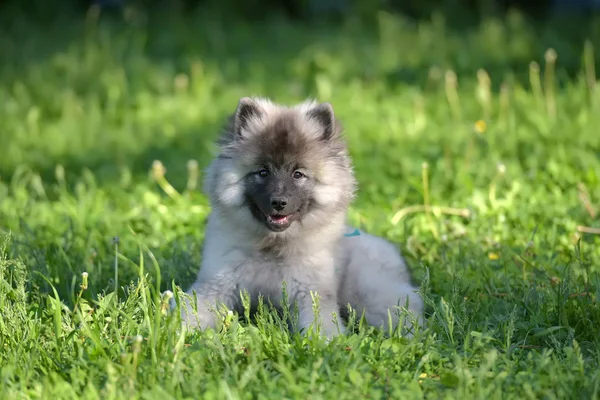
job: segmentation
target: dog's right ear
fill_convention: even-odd
[[[260,107],[255,100],[249,97],[244,97],[240,99],[238,104],[234,119],[234,133],[236,138],[243,137],[245,128],[247,129],[250,119],[259,117],[261,115],[261,111]]]

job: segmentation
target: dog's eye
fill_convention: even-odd
[[[293,175],[294,179],[300,179],[304,177],[305,176],[302,172],[298,171],[295,171]]]
[[[263,177],[267,177],[269,173],[268,174],[268,170],[263,168],[264,169],[259,170],[258,173],[259,176],[265,178]]]

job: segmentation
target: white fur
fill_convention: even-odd
[[[252,301],[256,301],[260,294],[276,306],[280,305],[282,284],[286,282],[289,301],[296,301],[299,309],[299,329],[305,329],[317,321],[326,336],[331,337],[344,329],[340,316],[340,306],[345,307],[348,303],[360,313],[364,311],[368,323],[377,326],[387,326],[389,310],[394,326],[397,322],[396,305],[402,306],[409,298],[409,309],[419,317],[423,310],[423,302],[410,282],[410,277],[404,262],[395,247],[383,239],[364,233],[358,236],[343,237],[349,228],[345,225],[346,212],[353,195],[355,183],[350,162],[346,154],[338,154],[336,160],[326,157],[320,164],[312,166],[315,180],[314,201],[319,205],[283,232],[272,232],[255,220],[244,203],[244,178],[254,167],[248,154],[228,154],[228,156],[215,159],[207,171],[204,189],[209,194],[213,209],[208,220],[201,267],[196,281],[187,292],[195,291],[198,298],[198,315],[187,302],[182,311],[185,323],[190,326],[216,327],[215,315],[211,310],[218,301],[230,308],[240,308],[240,291],[247,291]],[[318,104],[311,100],[293,107],[279,106],[265,99],[253,99],[255,105],[263,111],[247,120],[240,136],[259,135],[262,128],[279,118],[293,118],[301,127],[301,133],[311,139],[319,139],[323,127],[305,115]],[[310,291],[318,292],[320,299],[320,319],[315,319]],[[274,244],[278,246],[276,252],[264,250]]]
[[[335,255],[328,249],[333,246],[322,247],[308,238],[302,245],[313,247],[315,251],[310,254],[297,257],[292,255],[283,262],[270,260],[261,256],[256,247],[259,243],[260,234],[255,236],[255,240],[249,239],[247,230],[230,225],[220,214],[212,213],[206,230],[212,234],[206,238],[202,266],[196,282],[190,290],[196,290],[198,298],[198,316],[194,315],[188,305],[187,324],[215,327],[214,313],[210,309],[217,300],[232,308],[238,301],[239,290],[247,290],[252,300],[256,301],[259,293],[276,306],[280,305],[280,298],[283,281],[287,282],[287,291],[291,299],[297,299],[300,313],[299,318],[300,328],[308,328],[314,321],[310,291],[318,292],[321,297],[320,304],[320,323],[325,334],[330,337],[338,332],[331,314],[335,311],[339,316],[338,305],[336,299]],[[343,323],[338,319],[337,323],[343,331]]]
[[[418,323],[422,323],[423,301],[411,282],[410,273],[399,251],[390,243],[382,238],[362,232],[357,236],[350,236],[342,238],[342,268],[343,276],[338,293],[340,305],[344,306],[349,303],[357,312],[358,317],[364,310],[366,322],[370,325],[378,327],[389,328],[388,318],[391,317],[393,327],[398,324],[398,310],[406,306],[416,319]]]

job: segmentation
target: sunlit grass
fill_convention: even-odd
[[[146,15],[129,11],[123,21],[92,13],[79,20],[38,27],[24,16],[16,17],[0,41],[0,233],[4,236],[0,264],[0,398],[294,398],[593,398],[599,396],[600,362],[600,222],[600,97],[595,74],[600,33],[589,27],[589,42],[565,38],[549,28],[536,30],[515,13],[506,21],[486,20],[476,29],[456,32],[438,16],[420,23],[381,13],[376,31],[351,20],[342,25],[309,28],[277,20],[258,26],[227,22],[215,15]],[[271,313],[264,313],[255,324],[242,323],[229,314],[224,332],[181,332],[177,316],[165,311],[171,292],[177,302],[199,268],[208,203],[201,191],[202,169],[209,162],[221,123],[241,96],[254,94],[292,103],[310,96],[332,103],[345,128],[360,185],[360,194],[349,215],[351,221],[398,244],[428,300],[428,327],[407,339],[363,327],[330,343],[290,334]]]

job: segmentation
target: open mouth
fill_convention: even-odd
[[[264,214],[266,224],[269,229],[273,231],[280,232],[286,229],[290,226],[293,221],[295,213],[286,215],[276,214]]]
[[[267,228],[273,232],[282,232],[289,228],[294,221],[298,220],[300,213],[300,209],[296,212],[285,214],[274,210],[264,211],[254,202],[250,200],[248,203],[252,215],[259,221],[264,224]]]

